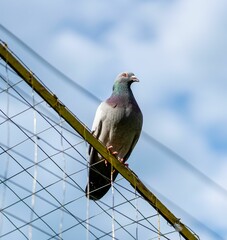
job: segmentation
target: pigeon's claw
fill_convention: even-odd
[[[107,147],[107,150],[111,151],[109,150],[113,149],[113,146],[111,145]]]
[[[124,164],[125,167],[128,167],[129,165],[127,162],[126,164],[124,158],[118,158],[119,161]]]
[[[113,146],[111,146],[113,145],[109,146],[108,145],[107,150],[109,150],[109,152],[113,155],[118,155],[118,152],[117,151],[113,151]]]

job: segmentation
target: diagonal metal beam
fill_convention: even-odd
[[[5,43],[0,43],[0,55],[3,60],[39,95],[75,130],[91,145],[125,178],[143,197],[148,203],[162,215],[183,237],[188,240],[198,240],[199,238],[196,234],[191,231],[170,211],[168,209],[143,183],[134,172],[127,168],[120,162],[108,151],[104,145],[93,136],[88,128],[58,99],[56,95],[51,92],[42,84],[40,82],[36,76],[10,51]]]

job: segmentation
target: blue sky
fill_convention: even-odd
[[[133,91],[143,112],[144,118],[143,130],[157,140],[172,150],[227,191],[226,171],[227,167],[227,133],[226,129],[227,117],[227,78],[227,2],[223,0],[201,0],[181,1],[177,0],[129,1],[74,1],[70,0],[44,1],[29,1],[25,0],[17,1],[8,0],[1,3],[0,23],[14,34],[46,60],[83,87],[98,97],[103,100],[110,95],[114,79],[121,71],[132,71],[140,79],[140,83],[133,86]],[[227,208],[227,194],[222,192],[208,182],[204,181],[189,169],[179,163],[171,156],[149,143],[142,136],[132,155],[129,163],[133,170],[148,184],[210,228],[220,234],[223,239],[227,238],[226,222]],[[45,67],[32,58],[21,46],[0,28],[1,39],[7,43],[45,83],[87,126],[91,126],[98,103],[82,95],[80,99],[75,99],[75,89],[71,88],[69,83],[59,78],[59,84],[49,80],[45,80]],[[200,235],[201,239],[214,239],[205,234],[198,226],[192,224],[192,228]],[[78,101],[83,101],[89,112],[79,105]]]

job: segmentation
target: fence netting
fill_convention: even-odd
[[[87,182],[88,166],[87,143],[30,87],[2,60],[0,60],[0,164],[0,239],[7,239],[117,239],[181,239],[178,232],[163,219],[136,191],[120,174],[107,194],[99,201],[91,201],[86,198],[84,191]]]

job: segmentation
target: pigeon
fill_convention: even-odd
[[[135,99],[131,89],[131,84],[134,82],[140,82],[132,72],[125,72],[118,75],[114,83],[112,94],[107,100],[101,103],[97,109],[92,128],[92,134],[108,148],[112,154],[116,155],[118,159],[126,165],[125,163],[129,157],[138,140],[142,129],[143,117],[142,113]],[[111,164],[104,159],[93,147],[89,146],[89,163],[88,182],[85,191],[87,199],[88,198],[95,201],[100,199],[107,193],[111,186],[111,181],[115,180],[118,174],[116,170],[112,168]],[[111,171],[112,173],[112,180],[111,177]]]

